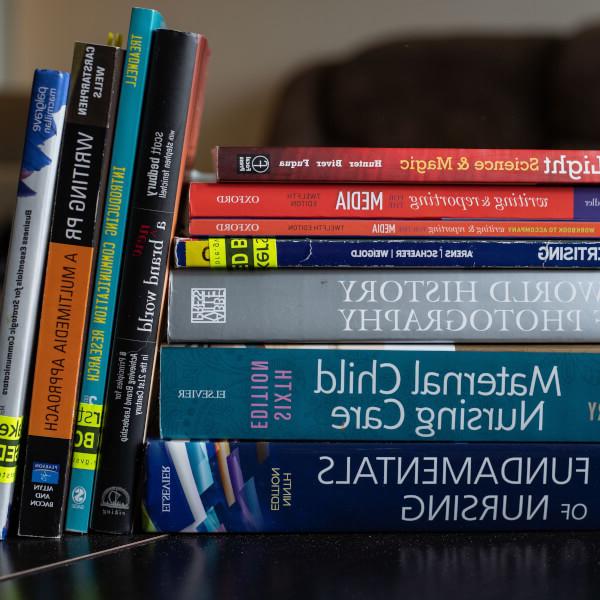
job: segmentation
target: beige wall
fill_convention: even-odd
[[[151,2],[146,5],[161,9],[171,27],[199,31],[208,36],[213,52],[209,76],[199,164],[206,169],[209,164],[209,148],[216,144],[249,144],[261,142],[261,136],[267,125],[269,112],[288,73],[321,57],[337,57],[380,39],[422,32],[480,30],[543,30],[564,32],[594,20],[600,21],[600,6],[593,0],[324,0],[167,0]],[[69,68],[72,41],[77,40],[103,41],[105,31],[117,29],[126,32],[131,3],[123,0],[0,0],[12,3],[13,22],[8,77],[13,86],[26,88],[33,68],[37,66]]]

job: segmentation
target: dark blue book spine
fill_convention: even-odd
[[[217,238],[203,239],[177,238],[175,246],[176,267],[243,268],[310,267],[319,268],[351,267],[356,268],[497,268],[594,268],[600,266],[600,242],[575,240],[435,240],[413,239],[334,239],[230,238]]]
[[[487,531],[596,529],[600,527],[600,444],[375,443],[194,442],[154,440],[148,444],[145,501],[145,530],[152,531],[205,533],[210,532],[425,531]]]

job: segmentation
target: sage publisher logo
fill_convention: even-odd
[[[270,172],[271,161],[270,160],[270,156],[266,154],[239,154],[237,157],[237,174],[265,174]]]

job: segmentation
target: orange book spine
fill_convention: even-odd
[[[101,216],[104,192],[123,57],[123,50],[110,46],[77,43],[75,47],[71,86],[67,108],[66,123],[60,160],[50,234],[32,392],[18,529],[19,535],[42,537],[59,537],[62,532],[73,428],[83,354],[89,297]]]

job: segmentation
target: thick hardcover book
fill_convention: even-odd
[[[431,219],[427,220],[409,219],[384,220],[380,219],[323,219],[229,218],[192,218],[189,222],[189,235],[201,237],[238,237],[242,236],[259,237],[401,237],[450,238],[544,238],[561,239],[600,238],[600,222],[592,221],[476,220],[452,219]]]
[[[547,271],[429,270],[424,272],[356,269],[306,270],[221,271],[202,269],[178,269],[171,273],[168,316],[168,336],[170,342],[327,342],[331,341],[452,342],[597,343],[600,339],[600,270]]]
[[[132,8],[118,109],[106,194],[102,230],[99,245],[93,297],[91,306],[76,425],[73,457],[65,527],[67,531],[86,533],[88,529],[96,466],[108,365],[115,313],[118,285],[133,174],[133,170],[150,50],[152,31],[164,25],[162,16],[157,11],[143,8]]]
[[[543,220],[566,219],[598,220],[600,213],[600,188],[560,186],[549,187],[525,186],[447,186],[369,185],[241,183],[191,183],[189,189],[189,217],[318,218],[343,218],[424,219],[430,218],[487,219],[532,219]]]
[[[175,266],[179,268],[191,267],[225,269],[254,269],[299,267],[326,268],[348,267],[359,268],[552,268],[598,268],[600,264],[600,242],[575,240],[546,241],[526,240],[443,240],[355,239],[300,238],[294,239],[268,238],[220,238],[196,239],[179,237],[175,239],[174,254]]]
[[[147,478],[144,502],[146,531],[205,533],[211,532],[440,531],[600,529],[600,444],[395,443],[337,442],[193,442],[152,440],[147,447]]]
[[[214,151],[214,160],[218,182],[274,181],[278,182],[299,181],[320,183],[328,181],[349,182],[446,182],[469,183],[600,183],[600,150],[485,149],[402,148],[271,147],[217,147]]]
[[[597,378],[588,374],[600,372],[600,355],[591,353],[501,352],[442,352],[377,349],[213,347],[164,346],[161,351],[160,394],[160,432],[162,438],[175,439],[315,440],[411,441],[600,442],[600,403],[594,400],[597,394]]]
[[[19,184],[7,260],[0,323],[0,355],[2,362],[2,389],[0,397],[0,528],[0,540],[5,537],[16,475],[19,446],[23,424],[23,416],[29,391],[32,358],[37,329],[40,293],[43,276],[56,177],[69,83],[69,74],[65,72],[39,69],[35,71],[32,87]]]
[[[190,136],[196,103],[203,85],[207,51],[205,38],[197,34],[158,29],[153,34],[146,98],[140,130],[132,193],[132,204],[127,229],[116,320],[106,387],[106,409],[92,509],[91,529],[124,534],[131,531],[138,497],[137,480],[141,463],[149,401],[155,369],[160,318],[166,292],[166,274],[185,161],[186,137]]]
[[[74,420],[78,393],[80,368],[83,358],[88,303],[104,193],[124,51],[111,46],[77,43],[75,47],[72,77],[50,234],[31,403],[18,530],[19,535],[58,537],[62,533]]]

